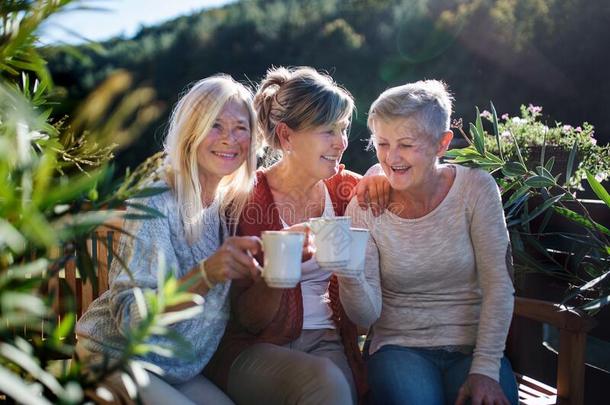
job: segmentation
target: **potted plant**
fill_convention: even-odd
[[[492,103],[490,112],[477,113],[475,123],[469,123],[468,135],[459,124],[457,127],[469,144],[466,148],[448,150],[446,156],[450,162],[483,168],[493,174],[503,195],[505,213],[517,271],[543,273],[567,283],[568,290],[563,300],[593,313],[610,302],[610,287],[606,283],[610,270],[610,230],[595,220],[583,202],[577,199],[575,190],[582,188],[581,180],[585,178],[592,190],[603,203],[606,211],[610,210],[610,196],[600,183],[610,175],[610,146],[598,146],[593,136],[593,127],[587,123],[577,128],[556,122],[551,128],[540,121],[542,108],[533,106],[523,106],[519,118],[504,114],[499,119]],[[554,223],[565,222],[566,218],[577,227],[570,230],[557,230],[552,227]],[[561,169],[557,163],[562,159],[566,163]],[[488,129],[483,124],[483,119],[489,120]]]
[[[594,127],[586,122],[581,125],[574,126],[555,121],[553,125],[547,125],[543,120],[542,107],[530,104],[526,106],[521,104],[519,116],[510,116],[507,112],[496,118],[499,135],[499,143],[492,137],[485,137],[486,145],[492,153],[499,154],[499,147],[502,151],[502,155],[513,161],[517,160],[517,144],[519,146],[527,167],[532,170],[547,158],[554,157],[554,167],[560,175],[559,181],[573,189],[582,189],[581,183],[586,177],[586,172],[593,173],[598,181],[605,181],[610,175],[610,145],[600,146],[594,136]],[[571,177],[566,182],[564,176],[568,164],[570,153],[573,148],[577,148],[572,163]],[[485,109],[480,113],[481,117],[493,124],[493,114]]]

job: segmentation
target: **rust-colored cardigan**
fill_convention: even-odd
[[[229,371],[233,362],[243,350],[256,343],[270,343],[278,345],[284,345],[298,338],[302,332],[303,318],[303,304],[300,284],[291,289],[275,289],[268,287],[262,279],[233,281],[231,289],[231,317],[220,345],[204,371],[216,384],[226,390]],[[282,230],[281,220],[264,172],[259,169],[255,188],[242,214],[238,228],[238,234],[260,236],[263,230]],[[348,318],[340,302],[337,278],[333,275],[330,280],[329,291],[330,303],[333,314],[332,318],[341,336],[347,359],[350,365],[361,403],[367,389],[365,369],[357,343],[357,328]],[[336,215],[343,216],[351,192],[361,176],[344,169],[342,164],[339,173],[325,181]],[[261,264],[263,258],[260,254],[257,258]]]

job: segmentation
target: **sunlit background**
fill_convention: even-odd
[[[595,125],[597,139],[605,143],[610,139],[608,70],[599,68],[609,64],[604,40],[610,36],[605,17],[610,17],[609,3],[605,0],[519,0],[348,0],[138,1],[97,1],[80,3],[109,10],[65,13],[48,25],[44,40],[83,43],[84,38],[103,40],[100,47],[90,47],[86,43],[77,48],[79,55],[60,47],[49,49],[50,67],[59,89],[67,91],[74,104],[62,105],[66,112],[115,69],[124,68],[131,72],[139,83],[153,87],[167,111],[141,140],[120,154],[117,161],[122,167],[133,166],[160,148],[168,109],[189,83],[214,73],[225,72],[242,81],[255,83],[271,65],[310,65],[328,72],[354,94],[358,109],[351,135],[352,141],[344,159],[353,170],[364,171],[373,161],[372,155],[364,150],[368,133],[365,125],[368,106],[381,91],[390,86],[427,78],[446,80],[456,99],[454,118],[469,122],[474,120],[475,105],[485,111],[493,100],[499,114],[519,115],[520,104],[542,106],[545,121],[551,125],[558,121],[576,126],[586,121]]]
[[[204,9],[223,5],[236,0],[177,0],[173,1],[155,0],[98,0],[84,3],[86,7],[92,9],[80,9],[53,16],[46,25],[42,38],[43,42],[51,44],[60,42],[75,44],[86,42],[86,40],[101,41],[117,36],[128,37],[135,35],[137,31],[143,27],[160,23],[182,15],[186,15],[198,12]]]

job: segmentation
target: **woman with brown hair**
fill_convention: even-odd
[[[339,291],[343,284],[357,284],[357,288],[368,289],[367,280],[344,278],[322,269],[313,258],[302,263],[302,280],[295,288],[281,289],[268,287],[262,278],[234,283],[231,291],[232,317],[219,349],[206,370],[237,404],[273,403],[296,404],[352,404],[362,397],[366,389],[364,370],[357,343],[357,330],[341,304]],[[354,107],[351,95],[328,76],[319,73],[310,67],[290,69],[282,68],[271,69],[260,85],[254,102],[259,124],[269,149],[278,158],[274,164],[257,172],[257,182],[253,193],[242,214],[238,227],[238,234],[259,236],[262,231],[285,229],[307,221],[313,217],[342,216],[360,176],[344,169],[340,162],[347,145],[347,133]]]

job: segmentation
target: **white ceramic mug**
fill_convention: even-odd
[[[293,288],[298,284],[301,278],[301,260],[305,234],[301,232],[277,231],[264,231],[261,235],[263,245],[264,257],[263,277],[268,286],[276,288]]]
[[[314,236],[316,251],[315,256],[316,260],[321,268],[334,271],[336,269],[343,268],[348,264],[350,255],[351,234],[350,230],[351,222],[351,217],[321,217],[310,219],[309,223]]]
[[[335,270],[335,273],[351,277],[356,277],[364,271],[365,260],[367,244],[369,236],[369,230],[361,228],[350,228],[351,240],[349,251],[350,253],[348,262],[346,266]]]

